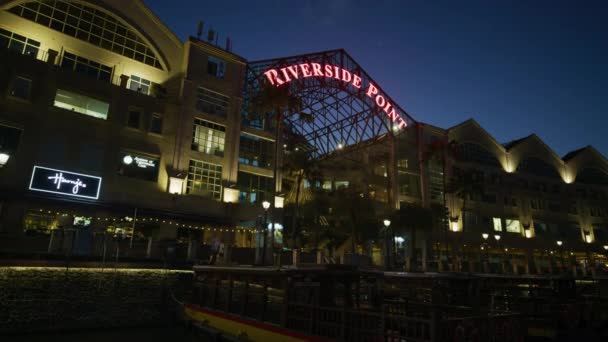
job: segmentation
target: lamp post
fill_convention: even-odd
[[[486,262],[489,262],[489,246],[487,242],[488,238],[489,238],[489,234],[487,233],[482,233],[482,239],[483,237],[486,253]]]
[[[263,238],[262,259],[262,265],[265,265],[266,257],[266,250],[267,230],[267,224],[268,210],[270,207],[270,202],[266,201],[265,200],[262,204],[262,205],[264,209],[264,218],[262,230],[263,234]]]
[[[556,243],[560,251],[560,260],[562,271],[565,269],[564,261],[563,256],[563,247],[562,249],[563,242],[561,240],[557,240]]]
[[[389,219],[384,219],[383,222],[385,229],[385,241],[388,241],[392,234],[389,234],[389,229],[391,222]],[[386,242],[386,246],[387,252],[386,250],[386,255],[388,259],[386,264],[387,266],[391,266],[392,265],[389,251],[388,249],[390,249],[390,244]],[[392,245],[393,251],[395,248],[394,241],[393,240]]]
[[[494,237],[497,243],[497,247],[500,252],[500,245],[499,240],[500,242],[501,236],[499,234],[495,234]],[[504,269],[503,265],[503,261],[501,257],[500,259],[500,253],[498,254],[500,263],[501,269]]]

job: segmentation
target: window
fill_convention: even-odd
[[[336,190],[343,189],[347,189],[349,186],[349,182],[347,181],[335,181],[335,188]]]
[[[18,52],[18,53],[36,58],[39,52],[40,42],[25,37],[6,30],[0,28],[0,48],[7,48],[14,51]]]
[[[214,123],[199,119],[195,119],[193,129],[192,150],[214,155],[222,157],[224,155],[225,135],[226,127]]]
[[[30,97],[31,85],[32,81],[29,79],[22,77],[18,77],[14,80],[12,88],[10,92],[11,96],[22,99],[28,100]]]
[[[482,201],[486,203],[488,203],[495,204],[497,201],[496,194],[483,194],[482,197]]]
[[[206,113],[226,117],[228,107],[229,97],[202,87],[197,88],[197,98],[196,109]]]
[[[508,197],[504,197],[504,202],[505,206],[508,206],[517,207],[517,200],[515,198],[506,196]]]
[[[521,233],[520,221],[519,220],[511,219],[507,219],[505,220],[506,226],[505,224],[507,233],[508,232],[515,233]]]
[[[112,74],[113,70],[112,67],[104,65],[100,63],[72,54],[73,53],[64,52],[61,64],[61,68],[74,71],[83,74],[95,79],[106,82],[111,82]]]
[[[209,55],[208,60],[208,66],[207,70],[209,75],[213,75],[217,78],[222,79],[224,78],[225,70],[225,62],[219,59]]]
[[[404,171],[408,169],[409,167],[408,159],[399,159],[397,163],[398,172],[399,171]]]
[[[16,154],[19,143],[22,130],[8,126],[0,125],[0,153],[9,154],[9,162],[11,157]]]
[[[272,164],[272,161],[274,142],[262,138],[247,134],[241,132],[239,147],[239,163],[259,167],[271,168]]]
[[[97,118],[106,120],[108,115],[109,103],[97,100],[84,95],[79,94],[60,89],[57,89],[56,98],[55,96],[54,106],[72,111]]]
[[[419,187],[420,178],[418,175],[412,174],[407,174],[402,172],[398,174],[399,188],[399,195],[414,197],[419,198],[420,196],[420,185]]]
[[[537,220],[534,222],[534,226],[535,234],[538,236],[547,236],[549,232],[548,231],[548,227],[546,223]]]
[[[443,180],[443,167],[442,162],[433,159],[430,160],[428,165],[430,194],[431,200],[433,202],[443,202],[443,191],[444,187]]]
[[[140,128],[141,115],[141,111],[137,109],[132,109],[128,111],[127,125],[128,127],[138,129]]]
[[[536,158],[528,158],[520,162],[517,168],[517,172],[522,172],[538,176],[556,179],[561,179],[561,177],[555,168],[555,167],[549,164],[543,160]]]
[[[131,75],[130,80],[129,89],[146,95],[149,95],[151,91],[152,82],[134,75]]]
[[[502,219],[500,218],[493,217],[493,223],[494,231],[502,231]]]
[[[157,134],[162,134],[162,128],[163,122],[162,115],[160,114],[154,113],[151,119],[149,132]]]
[[[239,202],[254,203],[260,203],[265,200],[269,200],[273,189],[273,178],[253,174],[240,171],[238,173],[237,185],[239,192]]]
[[[322,189],[324,190],[331,191],[332,189],[332,182],[330,181],[323,181],[322,185]]]
[[[187,193],[190,194],[213,198],[220,201],[222,188],[221,184],[222,170],[222,166],[200,161],[190,160],[187,183]]]
[[[492,166],[499,168],[500,164],[495,155],[491,153],[481,146],[477,144],[473,143],[462,143],[457,145],[457,153],[458,159],[468,162],[481,164],[485,165]]]
[[[58,0],[60,1],[29,2],[13,7],[9,11],[24,18],[76,38],[129,58],[157,68],[162,69],[160,62],[151,48],[135,31],[129,28],[108,12],[90,7],[77,2]]]

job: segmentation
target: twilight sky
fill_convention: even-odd
[[[591,144],[608,157],[608,18],[608,1],[515,0],[511,1],[337,0],[227,0],[215,1],[193,0],[144,0],[154,12],[182,39],[195,34],[198,21],[203,20],[207,29],[210,25],[220,33],[220,42],[230,35],[234,52],[251,61],[339,48],[346,49],[385,91],[417,120],[446,128],[472,117],[501,143],[535,133],[561,156],[571,150]]]

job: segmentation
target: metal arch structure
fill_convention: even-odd
[[[348,150],[354,150],[359,146],[372,144],[387,136],[392,137],[409,128],[398,128],[389,118],[382,107],[378,105],[374,98],[366,94],[366,86],[357,88],[336,78],[326,77],[301,77],[292,79],[288,85],[292,94],[301,98],[303,106],[302,111],[312,116],[312,122],[299,121],[295,116],[285,115],[284,123],[296,134],[304,138],[308,145],[312,147],[314,157],[321,158],[330,154],[336,150],[351,146]],[[339,49],[308,54],[250,62],[247,67],[244,83],[243,109],[245,115],[248,100],[258,92],[266,79],[264,73],[271,69],[280,69],[288,66],[313,63],[336,66],[360,77],[362,85],[373,84],[388,103],[392,105],[409,127],[415,123],[414,119],[389,96],[353,58],[344,49]]]

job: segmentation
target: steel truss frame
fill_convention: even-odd
[[[365,147],[383,140],[393,140],[381,138],[388,136],[392,137],[400,133],[382,110],[366,93],[366,85],[373,83],[388,102],[392,104],[411,128],[416,121],[406,111],[397,104],[345,50],[340,49],[301,55],[250,62],[247,66],[243,97],[243,115],[246,115],[247,101],[258,92],[265,79],[263,73],[269,69],[279,69],[286,66],[307,63],[330,64],[349,71],[353,74],[361,77],[363,86],[358,89],[335,78],[311,77],[294,79],[289,84],[291,94],[301,97],[303,104],[303,112],[312,115],[312,123],[299,120],[297,116],[285,115],[285,125],[291,128],[294,133],[303,137],[312,148],[313,156],[317,158],[327,157],[335,151],[347,147],[352,152],[359,146]]]

